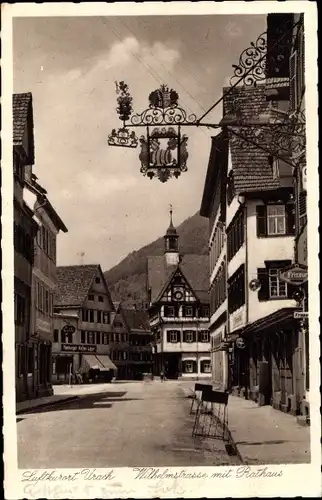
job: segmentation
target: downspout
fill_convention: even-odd
[[[245,252],[245,268],[244,266],[245,272],[244,280],[245,292],[246,317],[246,325],[248,325],[249,319],[249,299],[248,276],[248,249],[247,226],[247,206],[245,202],[245,198],[243,195],[243,201],[240,201],[240,194],[237,199],[241,209],[243,210],[243,218],[244,216],[243,225],[244,236]],[[249,355],[249,347],[248,344],[245,348],[247,356],[247,367],[245,366],[242,368],[246,371],[244,380],[245,384],[245,399],[248,399],[249,383],[249,360],[250,362]],[[245,357],[244,362],[245,364]]]

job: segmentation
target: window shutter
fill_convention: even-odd
[[[294,203],[291,203],[287,204],[285,209],[286,217],[286,234],[290,235],[294,235],[295,233],[295,207]]]
[[[299,287],[297,286],[292,285],[288,283],[287,284],[287,296],[289,299],[293,299],[293,295],[297,290],[298,292]]]
[[[170,340],[170,331],[167,331],[167,341],[169,344]]]
[[[195,361],[192,362],[193,369],[193,373],[197,373],[197,362]]]
[[[257,237],[262,237],[267,235],[267,231],[266,210],[266,206],[264,205],[260,205],[256,206],[257,226]]]
[[[269,289],[268,274],[268,270],[265,268],[258,268],[257,272],[258,274],[258,279],[259,279],[261,283],[261,287],[259,291],[258,292],[258,300],[260,301],[264,301],[269,299]]]

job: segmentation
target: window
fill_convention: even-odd
[[[15,294],[15,323],[18,325],[23,325],[25,321],[25,298],[19,295],[20,294]]]
[[[105,345],[109,344],[109,337],[107,333],[103,333],[103,344]]]
[[[291,285],[286,283],[279,279],[279,274],[282,269],[285,268],[291,264],[291,260],[285,260],[281,261],[266,261],[265,263],[266,267],[257,269],[257,273],[261,286],[258,292],[258,301],[266,301],[270,299],[283,298],[292,298],[293,294],[297,287]]]
[[[196,361],[192,360],[185,360],[183,363],[184,372],[187,373],[196,373],[197,371],[197,365]]]
[[[127,341],[127,335],[125,334],[123,334],[123,342],[126,343]]]
[[[200,341],[204,343],[208,343],[209,341],[209,332],[206,330],[201,330],[200,333]]]
[[[195,341],[194,334],[196,332],[188,330],[183,332],[183,341],[189,343],[191,343]]]
[[[89,312],[89,321],[90,323],[94,323],[94,310],[90,309]]]
[[[54,329],[54,333],[53,338],[55,343],[58,343],[59,341],[59,331],[58,329]]]
[[[115,321],[114,324],[115,327],[121,328],[123,325],[124,324],[120,321]]]
[[[269,270],[269,297],[272,298],[282,298],[280,297],[286,298],[287,296],[287,283],[279,279],[279,269],[275,269],[271,268]]]
[[[209,316],[209,307],[207,306],[203,306],[201,310],[201,317],[206,318],[210,317]]]
[[[27,363],[28,375],[32,374],[34,370],[34,351],[33,347],[28,347],[28,356]]]
[[[285,234],[285,205],[267,205],[267,235],[274,235]]]
[[[102,323],[102,312],[103,311],[99,310],[97,312],[97,323]]]
[[[201,372],[202,373],[210,373],[211,371],[211,364],[210,360],[202,360],[200,364]]]
[[[89,331],[88,333],[87,331],[87,343],[90,344],[95,344],[95,332],[93,332]]]
[[[307,222],[307,192],[302,190],[299,194],[299,228],[300,230],[304,227]]]
[[[228,260],[229,262],[237,252],[244,242],[244,209],[240,208],[233,219],[231,223],[227,229],[227,254]]]
[[[192,306],[185,306],[184,311],[184,315],[187,317],[192,317],[193,315],[193,310]]]
[[[48,308],[50,308],[49,299],[49,291],[47,290],[45,290],[45,313],[48,314],[49,314],[50,309]]]
[[[73,335],[74,334],[70,333],[61,332],[61,339],[62,343],[66,343],[71,344],[73,343]]]
[[[226,266],[223,260],[219,269],[211,286],[210,293],[210,310],[212,314],[219,308],[226,298]]]
[[[90,301],[94,301],[94,295],[93,294],[89,294],[88,296],[88,300]]]
[[[170,343],[178,343],[179,341],[180,332],[176,330],[168,330],[167,333],[167,341]]]
[[[104,312],[103,315],[103,323],[106,324],[110,324],[110,314],[108,312]]]
[[[293,202],[285,204],[260,205],[256,207],[257,217],[257,236],[260,237],[272,236],[289,235],[295,235],[295,206]]]
[[[227,181],[227,200],[229,206],[231,204],[234,197],[234,183],[233,176],[233,172],[232,170],[229,174]]]
[[[89,321],[89,310],[85,309],[82,309],[82,321],[87,322]]]
[[[96,342],[97,344],[101,344],[101,332],[96,332]]]
[[[243,263],[237,270],[229,279],[228,286],[228,309],[229,313],[232,313],[238,309],[245,304],[245,284],[244,267]]]
[[[102,303],[104,300],[103,296],[98,296],[98,301]]]
[[[95,283],[100,284],[100,277],[95,277]]]
[[[172,306],[164,306],[164,316],[167,317],[174,317],[175,315],[175,308]]]
[[[85,332],[86,331],[81,331],[81,343],[84,344],[86,343]]]

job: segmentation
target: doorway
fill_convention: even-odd
[[[178,379],[179,375],[179,355],[177,354],[169,354],[166,359],[165,364],[165,376],[169,379]]]

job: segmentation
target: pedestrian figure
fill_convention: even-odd
[[[164,380],[164,373],[162,369],[160,373],[161,382],[165,381]]]

